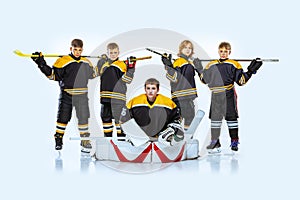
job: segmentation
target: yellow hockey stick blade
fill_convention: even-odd
[[[39,57],[39,55],[27,54],[22,53],[20,50],[16,50],[12,52],[16,53],[15,54],[21,57]],[[46,57],[61,57],[64,55],[52,54],[46,54],[42,56]]]

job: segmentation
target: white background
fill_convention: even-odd
[[[2,88],[1,103],[1,148],[0,183],[1,199],[118,199],[122,198],[139,199],[188,199],[264,199],[297,199],[297,185],[299,178],[299,160],[298,149],[299,135],[298,124],[299,114],[298,75],[300,71],[298,64],[299,34],[299,4],[292,0],[280,1],[236,1],[232,0],[222,1],[160,1],[156,0],[146,1],[49,1],[45,2],[32,0],[18,1],[10,1],[2,2],[0,15],[1,29],[1,84]],[[79,170],[78,157],[70,157],[63,160],[64,169],[60,171],[55,169],[55,153],[53,149],[53,134],[55,129],[58,89],[57,83],[49,81],[44,77],[30,59],[18,57],[12,53],[16,48],[28,53],[38,51],[63,54],[68,53],[70,41],[77,36],[85,41],[84,54],[90,54],[99,44],[115,35],[140,28],[158,28],[172,30],[185,35],[200,44],[211,57],[217,57],[217,45],[222,41],[229,41],[232,45],[232,58],[280,58],[280,63],[265,63],[260,70],[245,87],[238,88],[240,117],[241,147],[238,169],[234,174],[227,172],[228,164],[214,172],[204,167],[207,163],[197,161],[174,165],[169,168],[153,173],[135,175],[112,170],[104,166],[84,173]],[[71,153],[67,146],[72,146],[68,140],[64,154]],[[70,125],[69,129],[70,135],[77,130]],[[49,64],[55,60],[48,59]]]

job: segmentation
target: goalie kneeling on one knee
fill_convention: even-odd
[[[169,124],[167,128],[163,131],[159,133],[158,142],[159,142],[167,146],[172,146],[177,144],[182,141],[183,141],[184,137],[184,133],[181,126],[177,124],[172,124],[174,123],[170,124]]]

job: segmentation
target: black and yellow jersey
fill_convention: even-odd
[[[144,130],[147,135],[151,136],[155,136],[161,131],[166,129],[168,124],[173,123],[180,124],[180,117],[179,110],[175,103],[169,98],[163,95],[159,94],[156,99],[152,104],[148,102],[146,94],[142,94],[130,100],[127,104],[127,112],[122,112],[121,121],[123,122],[127,121],[132,118],[134,118],[138,125]]]
[[[100,93],[101,103],[109,102],[113,99],[115,100],[114,102],[126,103],[126,96],[127,88],[126,83],[131,83],[132,79],[132,77],[127,76],[127,67],[124,61],[121,61],[117,59],[118,60],[116,60],[112,62],[106,62],[101,66],[97,66],[98,68],[99,73],[100,77]]]
[[[62,91],[69,93],[71,95],[75,95],[87,93],[88,89],[87,88],[88,80],[94,78],[96,75],[95,69],[92,64],[87,58],[83,57],[79,57],[77,58],[71,54],[58,58],[54,64],[52,68],[48,66],[42,66],[41,71],[51,80],[58,81]]]
[[[203,83],[207,84],[210,89],[213,93],[217,93],[227,91],[231,91],[234,87],[234,83],[236,83],[241,86],[245,84],[251,77],[251,75],[243,71],[243,69],[239,62],[238,62],[234,60],[227,59],[225,60],[218,60],[212,61],[209,63],[207,65],[204,69],[202,74],[200,75],[200,79]]]
[[[197,93],[195,81],[194,76],[195,76],[195,72],[194,67],[191,62],[190,63],[186,57],[182,55],[182,56],[175,60],[173,64],[173,68],[177,71],[172,75],[173,81],[170,81],[171,84],[171,92],[172,100],[176,101],[186,99],[194,99],[197,97]],[[171,80],[169,76],[171,75],[167,73],[167,79]]]

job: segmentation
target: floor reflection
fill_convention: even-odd
[[[81,153],[80,162],[80,171],[83,172],[88,172],[90,168],[90,167],[93,163],[93,159],[92,158],[89,154]]]
[[[58,155],[56,159],[55,160],[55,167],[56,171],[62,171],[63,169],[63,160],[61,154],[60,150],[59,152],[58,150]]]
[[[232,173],[237,173],[239,169],[239,164],[238,155],[234,154],[224,154],[220,153],[222,154],[216,154],[208,155],[202,160],[208,162],[210,167],[211,172],[216,173],[218,173],[224,171]]]
[[[78,157],[68,157],[62,158],[62,154],[58,151],[58,155],[55,159],[55,168],[57,172],[65,171],[74,170],[74,168],[80,168],[80,172],[86,173],[87,172],[106,172],[111,170],[116,171],[123,173],[136,174],[140,174],[155,173],[159,171],[183,171],[195,173],[202,173],[204,174],[208,172],[215,173],[231,173],[233,174],[239,171],[239,154],[224,154],[226,153],[208,155],[207,154],[197,159],[193,160],[187,160],[178,162],[170,163],[137,163],[123,162],[103,160],[96,160],[95,158],[85,154],[78,155]]]

